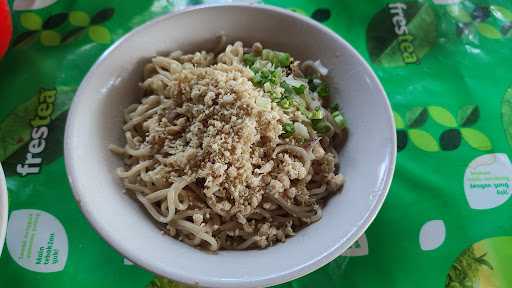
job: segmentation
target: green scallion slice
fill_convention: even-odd
[[[338,127],[343,129],[344,128],[346,127],[346,122],[345,118],[341,112],[340,111],[336,111],[332,113],[332,118],[333,116],[334,121]]]
[[[278,103],[279,106],[284,109],[288,109],[290,108],[292,103],[289,99],[285,98],[282,98]]]
[[[324,134],[328,133],[331,129],[331,127],[326,121],[322,119],[323,120],[312,120],[312,126],[314,130],[320,134]]]
[[[297,87],[293,87],[294,92],[298,95],[303,95],[305,91],[305,85],[301,85]]]
[[[289,54],[287,53],[281,52],[277,52],[277,63],[278,63],[280,67],[288,67],[291,63],[291,58]]]
[[[319,108],[321,107],[316,107],[311,113],[311,114],[309,118],[312,120],[319,120],[323,119],[324,115],[323,111]]]
[[[329,88],[326,82],[322,82],[318,87],[317,91],[316,91],[319,97],[324,98],[328,96],[329,94]]]
[[[293,123],[283,123],[282,126],[283,133],[280,135],[286,138],[291,137],[295,132],[295,128]]]
[[[244,54],[243,57],[244,64],[249,67],[252,67],[255,63],[257,59],[257,58],[254,54],[250,53],[252,54]]]

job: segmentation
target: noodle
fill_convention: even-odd
[[[140,102],[125,108],[123,129],[126,143],[123,147],[109,144],[109,149],[123,160],[125,166],[115,170],[123,185],[161,226],[167,234],[190,245],[212,250],[264,248],[286,240],[308,224],[321,220],[322,208],[329,196],[339,191],[345,181],[342,175],[337,173],[338,161],[331,137],[339,135],[343,128],[337,127],[335,116],[327,107],[328,103],[319,88],[313,88],[304,75],[323,77],[308,61],[303,67],[308,71],[300,71],[301,65],[287,54],[265,49],[258,43],[246,49],[240,41],[230,45],[220,44],[225,51],[217,55],[205,52],[186,54],[176,50],[167,57],[157,56],[144,66],[143,97]],[[293,99],[298,106],[281,107],[282,99]],[[317,78],[313,84],[318,86],[323,78]],[[293,134],[294,127],[300,128],[300,133]],[[266,75],[260,71],[270,69]]]
[[[131,177],[135,175],[142,170],[147,167],[148,167],[153,164],[153,160],[147,160],[142,162],[141,162],[134,166],[129,170],[125,172],[124,172],[122,168],[119,168],[117,171],[118,176],[122,178],[126,178]]]

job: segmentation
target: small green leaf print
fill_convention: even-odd
[[[111,36],[109,30],[102,26],[96,25],[95,26],[91,26],[88,31],[90,38],[94,41],[101,44],[106,44],[110,43],[111,39]]]
[[[112,8],[104,8],[96,13],[92,18],[91,21],[91,25],[95,25],[103,23],[109,20],[114,14],[114,9]]]
[[[13,41],[13,42],[12,46],[17,48],[18,47],[23,47],[23,46],[31,44],[37,37],[38,31],[25,31],[17,36]]]
[[[304,15],[307,15],[305,11],[299,8],[289,8],[290,11],[306,16]]]
[[[492,149],[492,145],[490,141],[485,134],[475,129],[469,128],[461,128],[461,132],[464,139],[470,146],[476,149],[484,151]]]
[[[408,140],[407,130],[399,130],[395,133],[397,133],[397,151],[399,152],[406,148]]]
[[[501,111],[502,123],[509,145],[512,146],[512,87],[510,87],[505,93],[502,100],[501,107]]]
[[[480,116],[480,111],[478,106],[474,105],[468,105],[461,108],[458,113],[457,120],[460,126],[466,127],[471,126],[477,122]]]
[[[451,5],[447,7],[447,12],[455,19],[460,22],[466,23],[471,22],[471,17],[469,13],[465,11],[462,7],[456,4],[455,5]]]
[[[84,12],[80,11],[73,11],[69,13],[69,21],[72,25],[80,27],[84,27],[88,26],[90,22],[90,18],[88,14]]]
[[[31,135],[32,127],[29,120],[33,119],[37,112],[39,94],[33,97],[33,98],[17,107],[17,108],[3,119],[0,123],[0,161],[4,161],[9,156],[26,143],[30,139]]]
[[[26,13],[21,14],[20,19],[21,25],[28,30],[34,30],[32,31],[40,30],[42,27],[42,20],[40,16],[34,13],[30,12],[26,12]]]
[[[510,22],[512,22],[512,12],[509,10],[501,6],[493,5],[489,7],[493,15],[497,18],[503,21]]]
[[[42,32],[40,38],[41,44],[43,44],[45,46],[58,46],[60,43],[61,39],[61,35],[58,33],[54,31],[50,30],[46,30]]]
[[[395,125],[397,129],[401,129],[405,128],[405,126],[404,122],[399,114],[393,111],[393,114]]]
[[[320,9],[316,9],[311,15],[311,19],[312,18],[317,21],[323,23],[327,21],[331,18],[331,13],[330,9],[326,8],[318,8]]]
[[[447,151],[455,150],[456,149],[460,146],[461,140],[461,134],[459,130],[457,129],[446,129],[440,136],[439,142],[442,150]]]
[[[428,113],[426,109],[423,107],[415,107],[413,108],[407,112],[407,119],[408,127],[413,128],[418,128],[422,126],[426,121],[428,117]]]
[[[409,130],[408,131],[409,137],[414,145],[418,147],[420,149],[429,152],[435,152],[439,151],[439,146],[435,139],[432,136],[432,135],[425,131],[418,129],[411,129]]]
[[[447,127],[449,127],[453,128],[457,126],[456,120],[455,119],[449,111],[442,107],[438,106],[428,106],[428,111],[432,119],[438,123]]]
[[[62,13],[55,14],[47,18],[44,22],[42,27],[44,30],[48,30],[57,28],[64,24],[66,21],[68,17],[68,15],[66,12],[62,12]]]
[[[79,38],[86,30],[86,28],[82,27],[79,27],[75,28],[66,33],[62,39],[62,43],[67,43],[72,41],[75,39]]]
[[[487,38],[494,39],[498,39],[502,38],[502,36],[500,32],[495,28],[489,24],[485,23],[478,23],[477,22],[476,27],[480,34]]]

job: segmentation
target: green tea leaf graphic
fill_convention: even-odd
[[[474,261],[475,257],[474,247],[469,247],[461,252],[461,253],[451,267],[448,273],[445,283],[445,288],[458,288],[473,287],[473,283],[475,283],[478,278],[479,270],[479,262]]]
[[[470,21],[472,20],[470,14],[463,9],[464,8],[459,5],[455,4],[453,5],[449,5],[447,8],[447,10],[448,14],[458,21],[464,23],[472,22]]]
[[[88,14],[84,12],[80,11],[73,11],[69,13],[69,21],[72,25],[81,27],[85,27],[89,25],[90,21],[90,18]]]
[[[32,31],[40,30],[42,27],[42,20],[40,16],[34,13],[30,12],[26,12],[26,13],[21,14],[20,19],[21,25],[28,30],[34,30]]]
[[[422,150],[430,152],[435,152],[439,151],[439,146],[435,139],[432,136],[432,135],[425,131],[418,129],[411,129],[409,130],[408,131],[409,137],[414,145],[421,149]]]
[[[67,116],[67,112],[61,114],[49,123],[48,128],[48,135],[45,141],[45,147],[40,157],[43,159],[42,165],[48,165],[63,156],[63,150],[64,136],[65,124]],[[9,156],[6,160],[2,161],[2,165],[7,176],[13,176],[17,174],[16,167],[19,163],[23,163],[25,161],[28,148],[30,142],[28,140],[27,143],[19,148],[16,152]]]
[[[509,145],[511,145],[512,147],[512,87],[508,89],[503,97],[501,108],[502,123]]]
[[[393,67],[416,63],[437,43],[437,21],[435,13],[427,3],[411,2],[405,2],[406,8],[401,10],[403,14],[406,25],[407,34],[404,30],[398,35],[392,19],[397,13],[391,13],[389,4],[374,15],[368,25],[366,33],[367,47],[369,55],[373,63],[388,67]],[[407,50],[409,52],[403,53]]]
[[[90,38],[95,42],[102,44],[107,44],[111,42],[111,36],[109,30],[102,26],[95,25],[97,26],[91,26],[88,31],[89,33]]]
[[[512,11],[509,10],[501,6],[495,5],[490,6],[490,8],[493,15],[497,18],[503,21],[512,22]]]
[[[492,149],[492,145],[490,141],[485,134],[475,129],[469,128],[461,128],[461,132],[464,139],[470,146],[476,149],[485,151],[488,150]]]
[[[61,13],[60,13],[52,15],[45,20],[42,26],[43,29],[45,30],[54,29],[59,27],[65,23],[68,17],[68,13],[64,12],[63,12]]]
[[[54,31],[50,30],[46,30],[41,32],[40,40],[42,45],[47,46],[57,46],[60,44],[61,40],[61,35],[58,33]]]
[[[461,108],[458,113],[457,120],[460,126],[467,127],[472,125],[476,123],[478,120],[480,116],[480,111],[478,106],[476,105],[468,105]]]
[[[481,265],[486,267],[491,270],[494,270],[494,268],[490,262],[485,259],[485,257],[487,254],[488,253],[484,253],[484,254],[478,257],[474,258],[474,261],[478,262]]]
[[[407,112],[407,119],[408,127],[413,128],[418,128],[422,126],[426,121],[428,117],[428,113],[426,109],[423,107],[415,107],[413,108]]]
[[[35,117],[39,103],[39,93],[36,92],[34,97],[19,106],[4,118],[0,123],[0,161],[3,161],[17,150],[28,142],[31,138],[32,127],[30,121]],[[62,97],[63,94],[72,95],[70,92],[76,90],[76,87],[59,87],[53,113],[51,118],[54,119],[64,112],[68,110],[72,99],[72,97]]]
[[[0,122],[0,161],[3,161],[20,147],[24,145],[31,137],[32,126],[29,122],[35,116],[39,102],[38,101],[39,95],[36,95],[31,99],[18,107]]]
[[[67,43],[72,41],[75,39],[79,38],[86,30],[86,28],[82,27],[77,27],[79,28],[75,28],[66,33],[62,39],[62,43]]]
[[[489,24],[485,23],[478,23],[477,22],[476,27],[480,34],[487,38],[494,39],[498,39],[502,38],[502,36],[500,32],[494,27]]]
[[[405,126],[404,122],[399,114],[393,111],[393,115],[396,128],[399,129],[405,128]]]
[[[457,129],[447,129],[440,135],[439,142],[442,150],[447,151],[451,151],[456,149],[460,146],[461,140],[461,134],[459,130]]]
[[[90,20],[91,25],[95,25],[100,24],[109,20],[114,14],[114,8],[112,8],[108,7],[110,8],[105,8],[99,11],[92,17],[91,22]]]
[[[330,19],[331,15],[331,13],[330,9],[326,8],[318,8],[320,9],[316,9],[312,14],[311,17],[317,21],[322,23],[325,22]]]
[[[405,130],[399,130],[395,133],[397,133],[397,151],[399,152],[406,148],[408,142],[408,138],[407,131]]]
[[[447,127],[449,127],[453,128],[457,126],[456,120],[455,119],[449,111],[442,107],[438,106],[428,106],[428,111],[432,119],[438,123]]]
[[[307,15],[305,11],[299,8],[291,7],[293,8],[287,8],[291,11],[305,16]]]
[[[473,20],[479,22],[483,22],[487,20],[491,16],[491,12],[489,8],[489,6],[481,5],[477,5],[479,6],[474,7],[473,11],[471,12],[471,16]]]
[[[37,31],[25,31],[17,36],[13,41],[12,47],[22,47],[30,44],[38,37],[36,37],[39,32]]]

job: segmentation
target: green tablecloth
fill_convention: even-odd
[[[477,1],[440,0],[407,2],[316,0],[269,0],[264,3],[280,6],[313,18],[337,32],[355,47],[372,66],[388,93],[395,115],[399,151],[396,172],[389,196],[373,224],[345,255],[309,275],[278,287],[472,287],[512,287],[512,204],[511,200],[512,168],[508,155],[511,151],[512,129],[512,2],[507,0]],[[63,130],[68,108],[76,89],[84,75],[102,52],[129,30],[155,17],[190,5],[223,1],[190,1],[140,0],[131,2],[120,0],[18,0],[9,2],[13,8],[14,34],[10,49],[0,65],[0,159],[7,175],[10,203],[10,216],[5,250],[0,259],[0,280],[11,287],[171,287],[175,285],[131,264],[104,242],[89,225],[75,203],[66,178],[62,146]],[[34,139],[45,139],[44,148],[32,143]]]

